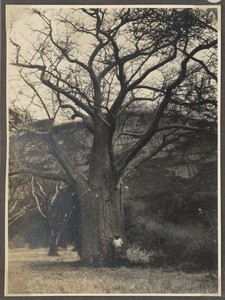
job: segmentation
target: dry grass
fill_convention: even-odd
[[[199,273],[189,274],[172,270],[144,268],[129,268],[123,267],[119,269],[93,268],[87,268],[79,267],[78,257],[76,252],[68,251],[61,251],[59,257],[47,257],[47,249],[29,250],[31,249],[14,249],[9,251],[8,289],[8,294],[146,294],[167,293],[181,294],[189,293],[198,294],[217,293],[217,279],[209,274],[205,273]]]

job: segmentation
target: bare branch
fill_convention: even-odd
[[[130,173],[133,170],[143,163],[152,158],[169,145],[177,141],[182,137],[188,135],[185,133],[180,133],[168,139],[163,139],[161,143],[153,149],[152,150],[150,153],[140,155],[129,164],[127,166],[121,178],[121,180],[125,179]]]
[[[165,94],[166,91],[162,89],[157,88],[146,85],[138,85],[133,88],[134,89],[145,89],[149,90],[163,94]]]
[[[42,83],[48,87],[56,92],[57,92],[65,96],[69,99],[73,101],[72,102],[82,109],[91,116],[93,115],[93,113],[90,108],[81,101],[75,97],[73,96],[68,92],[50,82],[49,80],[45,79],[44,74],[45,73],[42,73],[41,80]]]
[[[208,99],[200,101],[188,102],[181,101],[173,99],[172,98],[170,102],[176,104],[187,107],[192,107],[199,106],[207,104],[213,104],[211,105],[217,106],[217,101],[212,99]]]
[[[94,130],[93,125],[93,123],[89,117],[84,115],[84,114],[79,111],[74,107],[72,105],[66,104],[62,104],[59,106],[63,109],[71,109],[73,112],[72,119],[75,119],[77,117],[83,118],[82,119],[87,129],[93,134]]]
[[[38,209],[41,215],[46,219],[47,219],[47,215],[43,212],[42,207],[42,203],[39,202],[39,198],[37,194],[36,189],[34,185],[34,181],[35,181],[34,177],[32,176],[31,184],[32,190],[32,195],[33,195],[35,200],[37,204]]]
[[[209,70],[209,69],[203,61],[198,59],[194,57],[192,57],[192,60],[198,62],[213,79],[217,82],[218,82],[218,79],[216,75]]]
[[[29,204],[28,206],[24,206],[19,212],[14,215],[10,217],[9,216],[8,222],[8,226],[10,226],[17,220],[27,213],[28,211],[33,210]]]
[[[169,56],[165,59],[162,61],[161,61],[153,66],[147,69],[140,77],[130,84],[127,88],[128,91],[133,89],[143,81],[149,74],[163,66],[176,58],[177,53],[177,49],[175,45],[174,49],[173,54]]]
[[[204,49],[208,49],[215,46],[217,43],[217,39],[207,44],[200,45],[191,51],[184,59],[181,64],[181,68],[180,73],[176,79],[167,87],[165,95],[154,115],[151,123],[147,131],[141,137],[129,150],[124,152],[119,159],[117,163],[119,173],[123,173],[122,172],[128,164],[158,131],[158,126],[163,114],[169,103],[172,99],[172,91],[178,86],[179,86],[186,77],[187,65],[189,61],[195,54]]]
[[[69,178],[62,174],[49,172],[45,172],[32,169],[33,170],[29,169],[21,168],[22,169],[12,170],[9,172],[9,176],[15,176],[21,174],[28,174],[42,178],[47,179],[53,180],[54,181],[58,181],[69,182]]]
[[[199,127],[190,126],[180,125],[174,124],[170,124],[172,125],[169,125],[158,128],[157,132],[163,131],[165,130],[176,129],[180,129],[184,130],[193,131],[199,130]]]

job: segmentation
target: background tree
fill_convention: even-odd
[[[28,175],[21,173],[9,180],[9,227],[29,212],[37,211],[45,220],[42,224],[46,224],[46,230],[48,234],[49,246],[49,255],[58,255],[57,247],[63,239],[61,234],[64,234],[69,221],[72,216],[76,218],[76,213],[78,208],[76,199],[73,198],[73,193],[67,184],[62,182],[56,174],[48,174],[47,179]],[[54,168],[55,173],[58,173],[57,166],[48,154],[43,155],[44,151],[48,152],[47,145],[38,139],[35,134],[32,138],[30,131],[26,132],[24,126],[28,127],[32,129],[34,125],[28,122],[23,122],[24,115],[10,109],[10,128],[9,132],[10,138],[10,168],[17,169],[23,166],[29,167],[31,174],[33,169],[37,172],[46,171],[49,167]],[[39,123],[35,124],[40,127]]]
[[[31,99],[32,107],[37,101],[41,105],[48,117],[48,125],[44,131],[35,132],[48,143],[50,152],[62,169],[64,179],[73,189],[80,201],[82,237],[81,246],[82,260],[87,263],[95,260],[100,264],[105,265],[109,262],[111,241],[115,232],[119,232],[124,238],[123,219],[123,209],[119,187],[124,176],[137,165],[156,155],[163,149],[183,137],[196,135],[201,130],[200,126],[191,126],[190,119],[207,120],[207,125],[203,128],[209,130],[208,119],[214,120],[216,116],[217,96],[216,97],[217,84],[216,57],[217,33],[215,16],[204,9],[134,9],[129,8],[119,9],[108,8],[78,9],[63,9],[34,9],[30,11],[27,30],[32,33],[32,37],[27,33],[22,42],[18,32],[14,30],[15,36],[11,40],[14,50],[14,58],[10,64],[16,66],[22,79],[32,91],[25,96]],[[91,137],[91,148],[87,156],[89,169],[86,177],[80,170],[80,165],[71,163],[55,135],[53,129],[62,109],[74,119],[81,118]],[[144,126],[138,126],[137,118],[130,119],[132,115],[140,116],[145,111]],[[20,170],[12,170],[10,175],[35,172],[24,168]],[[131,136],[130,142],[125,148],[121,147],[125,136]],[[39,172],[39,176],[47,176],[44,172]],[[54,117],[49,114],[49,110],[54,111]],[[27,48],[21,45],[26,40]],[[135,122],[137,126],[129,126]]]
[[[61,183],[52,184],[43,180],[40,182],[33,177],[31,183],[32,189],[32,193],[35,199],[40,213],[45,218],[48,225],[49,237],[49,249],[48,256],[58,256],[58,248],[60,240],[67,224],[76,208],[75,200],[73,199],[73,195],[66,185],[61,182]]]

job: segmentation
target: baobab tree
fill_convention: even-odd
[[[211,121],[215,120],[217,103],[217,25],[215,14],[206,9],[174,8],[93,8],[77,9],[64,7],[60,8],[37,8],[31,9],[26,17],[27,26],[21,35],[18,28],[13,29],[10,39],[12,48],[10,65],[16,68],[21,79],[26,85],[16,97],[30,99],[29,105],[34,108],[37,104],[49,121],[46,130],[30,130],[48,143],[50,154],[57,160],[63,174],[60,179],[72,187],[80,202],[80,213],[82,233],[81,249],[81,258],[86,264],[94,260],[100,265],[107,265],[110,257],[110,247],[113,235],[119,232],[124,238],[123,219],[123,206],[120,195],[120,186],[125,175],[137,165],[153,157],[171,144],[184,137],[200,134],[201,128],[190,124],[190,119]],[[54,133],[54,127],[62,111],[73,119],[81,119],[89,134],[91,145],[87,156],[88,172],[84,175],[80,170],[80,166],[65,155],[65,151]],[[11,176],[21,173],[31,174],[42,177],[60,177],[57,173],[24,168],[9,171]],[[121,147],[125,137],[129,137],[129,143],[125,143],[125,147]]]

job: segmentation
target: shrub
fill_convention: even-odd
[[[22,248],[26,246],[27,246],[26,241],[21,235],[18,234],[16,235],[9,240],[9,248]]]
[[[154,217],[147,217],[144,215],[135,217],[131,207],[129,207],[127,213],[129,213],[129,217],[126,221],[126,228],[129,242],[144,251],[150,252],[150,262],[151,266],[160,267],[164,267],[171,266],[186,271],[214,270],[217,266],[217,249],[216,232],[212,228],[206,227],[202,224],[182,224],[175,224],[167,222],[161,219],[157,219]]]
[[[217,267],[216,259],[217,257],[217,244],[214,237],[212,232],[206,232],[203,226],[182,226],[167,225],[167,237],[163,250],[166,255],[168,264],[175,266],[183,270],[190,271],[197,271],[205,269],[209,270]]]

